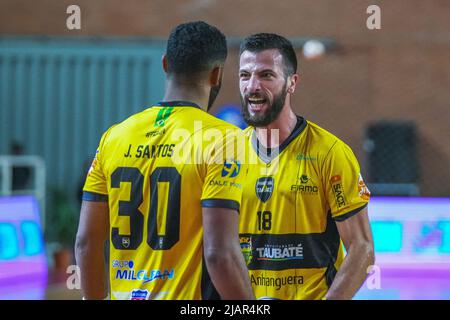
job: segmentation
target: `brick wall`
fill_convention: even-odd
[[[63,0],[0,0],[0,33],[12,35],[113,36],[144,36],[166,38],[173,26],[181,22],[192,20],[205,20],[219,27],[229,37],[240,37],[256,32],[275,32],[290,37],[332,37],[340,48],[317,61],[300,61],[301,83],[293,101],[295,110],[309,119],[330,130],[352,146],[365,172],[367,159],[362,147],[364,130],[368,123],[381,119],[399,119],[415,121],[418,126],[421,175],[421,188],[424,195],[450,195],[450,58],[450,0],[398,0],[394,1],[340,0],[285,0],[281,1],[261,0],[94,0],[67,1]],[[228,103],[240,104],[237,89],[237,52],[233,49],[228,60],[223,91],[219,96],[217,105]],[[65,28],[66,8],[70,4],[78,4],[82,11],[82,31],[70,31]],[[371,4],[379,4],[382,11],[382,29],[375,31],[366,29],[366,7]]]

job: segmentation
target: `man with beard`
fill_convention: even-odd
[[[166,91],[163,101],[110,128],[102,137],[94,160],[85,182],[76,247],[77,264],[80,268],[82,290],[86,299],[104,299],[109,293],[112,299],[142,300],[147,299],[250,299],[254,297],[243,257],[240,251],[238,232],[238,216],[243,184],[247,169],[239,153],[230,158],[224,150],[233,149],[240,134],[243,141],[244,137],[240,130],[212,116],[207,113],[218,93],[222,79],[223,67],[227,54],[226,39],[218,29],[203,22],[194,22],[179,25],[171,32],[163,62],[163,67],[167,75]],[[108,293],[103,260],[103,243],[110,238],[110,290]],[[205,132],[213,127],[215,134],[214,144],[197,134],[199,127]]]
[[[241,248],[246,259],[252,285],[257,299],[351,299],[367,277],[367,268],[374,263],[373,241],[367,211],[367,205],[370,194],[361,176],[358,163],[351,149],[338,138],[315,124],[295,114],[291,107],[291,98],[299,81],[296,56],[291,43],[279,35],[262,33],[247,37],[241,44],[239,78],[244,120],[251,126],[244,131],[250,144],[250,168],[244,187],[240,221],[240,232]],[[344,244],[348,254],[344,258]]]

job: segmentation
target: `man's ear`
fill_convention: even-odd
[[[300,78],[299,74],[294,74],[289,77],[289,79],[287,89],[288,92],[292,94],[293,93],[295,92],[296,87],[300,80]]]
[[[210,84],[213,87],[218,86],[221,84],[223,75],[223,66],[215,66],[210,73],[210,78],[209,76]]]
[[[165,53],[162,57],[162,62],[163,70],[166,72],[164,73],[168,73],[168,66],[167,57]]]

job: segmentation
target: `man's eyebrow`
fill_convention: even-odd
[[[264,73],[267,72],[274,73],[276,72],[272,69],[267,69],[269,68],[265,69],[264,69],[260,71],[256,71],[259,73]]]
[[[267,72],[274,73],[276,72],[272,69],[266,68],[267,69],[260,70],[256,70],[257,73],[263,73]],[[246,69],[240,69],[239,72],[245,72],[249,73],[251,72]]]

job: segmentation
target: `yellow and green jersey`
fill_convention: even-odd
[[[254,128],[247,128],[244,132],[251,145],[249,157],[256,160],[256,164],[250,164],[249,171],[243,190],[240,219],[240,234],[241,248],[247,262],[250,278],[257,299],[320,299],[324,297],[334,278],[344,258],[343,246],[335,222],[344,220],[362,210],[368,203],[370,194],[361,177],[359,165],[351,149],[343,142],[333,135],[318,126],[299,117],[296,127],[287,140],[282,143],[278,149],[266,150],[258,142]]]
[[[107,201],[109,206],[110,234],[110,283],[112,299],[206,299],[219,298],[206,270],[203,257],[202,207],[217,207],[234,209],[239,211],[243,184],[248,168],[237,153],[237,144],[240,138],[245,139],[242,131],[210,115],[191,102],[162,102],[134,115],[106,131],[102,137],[84,187],[83,201]]]

